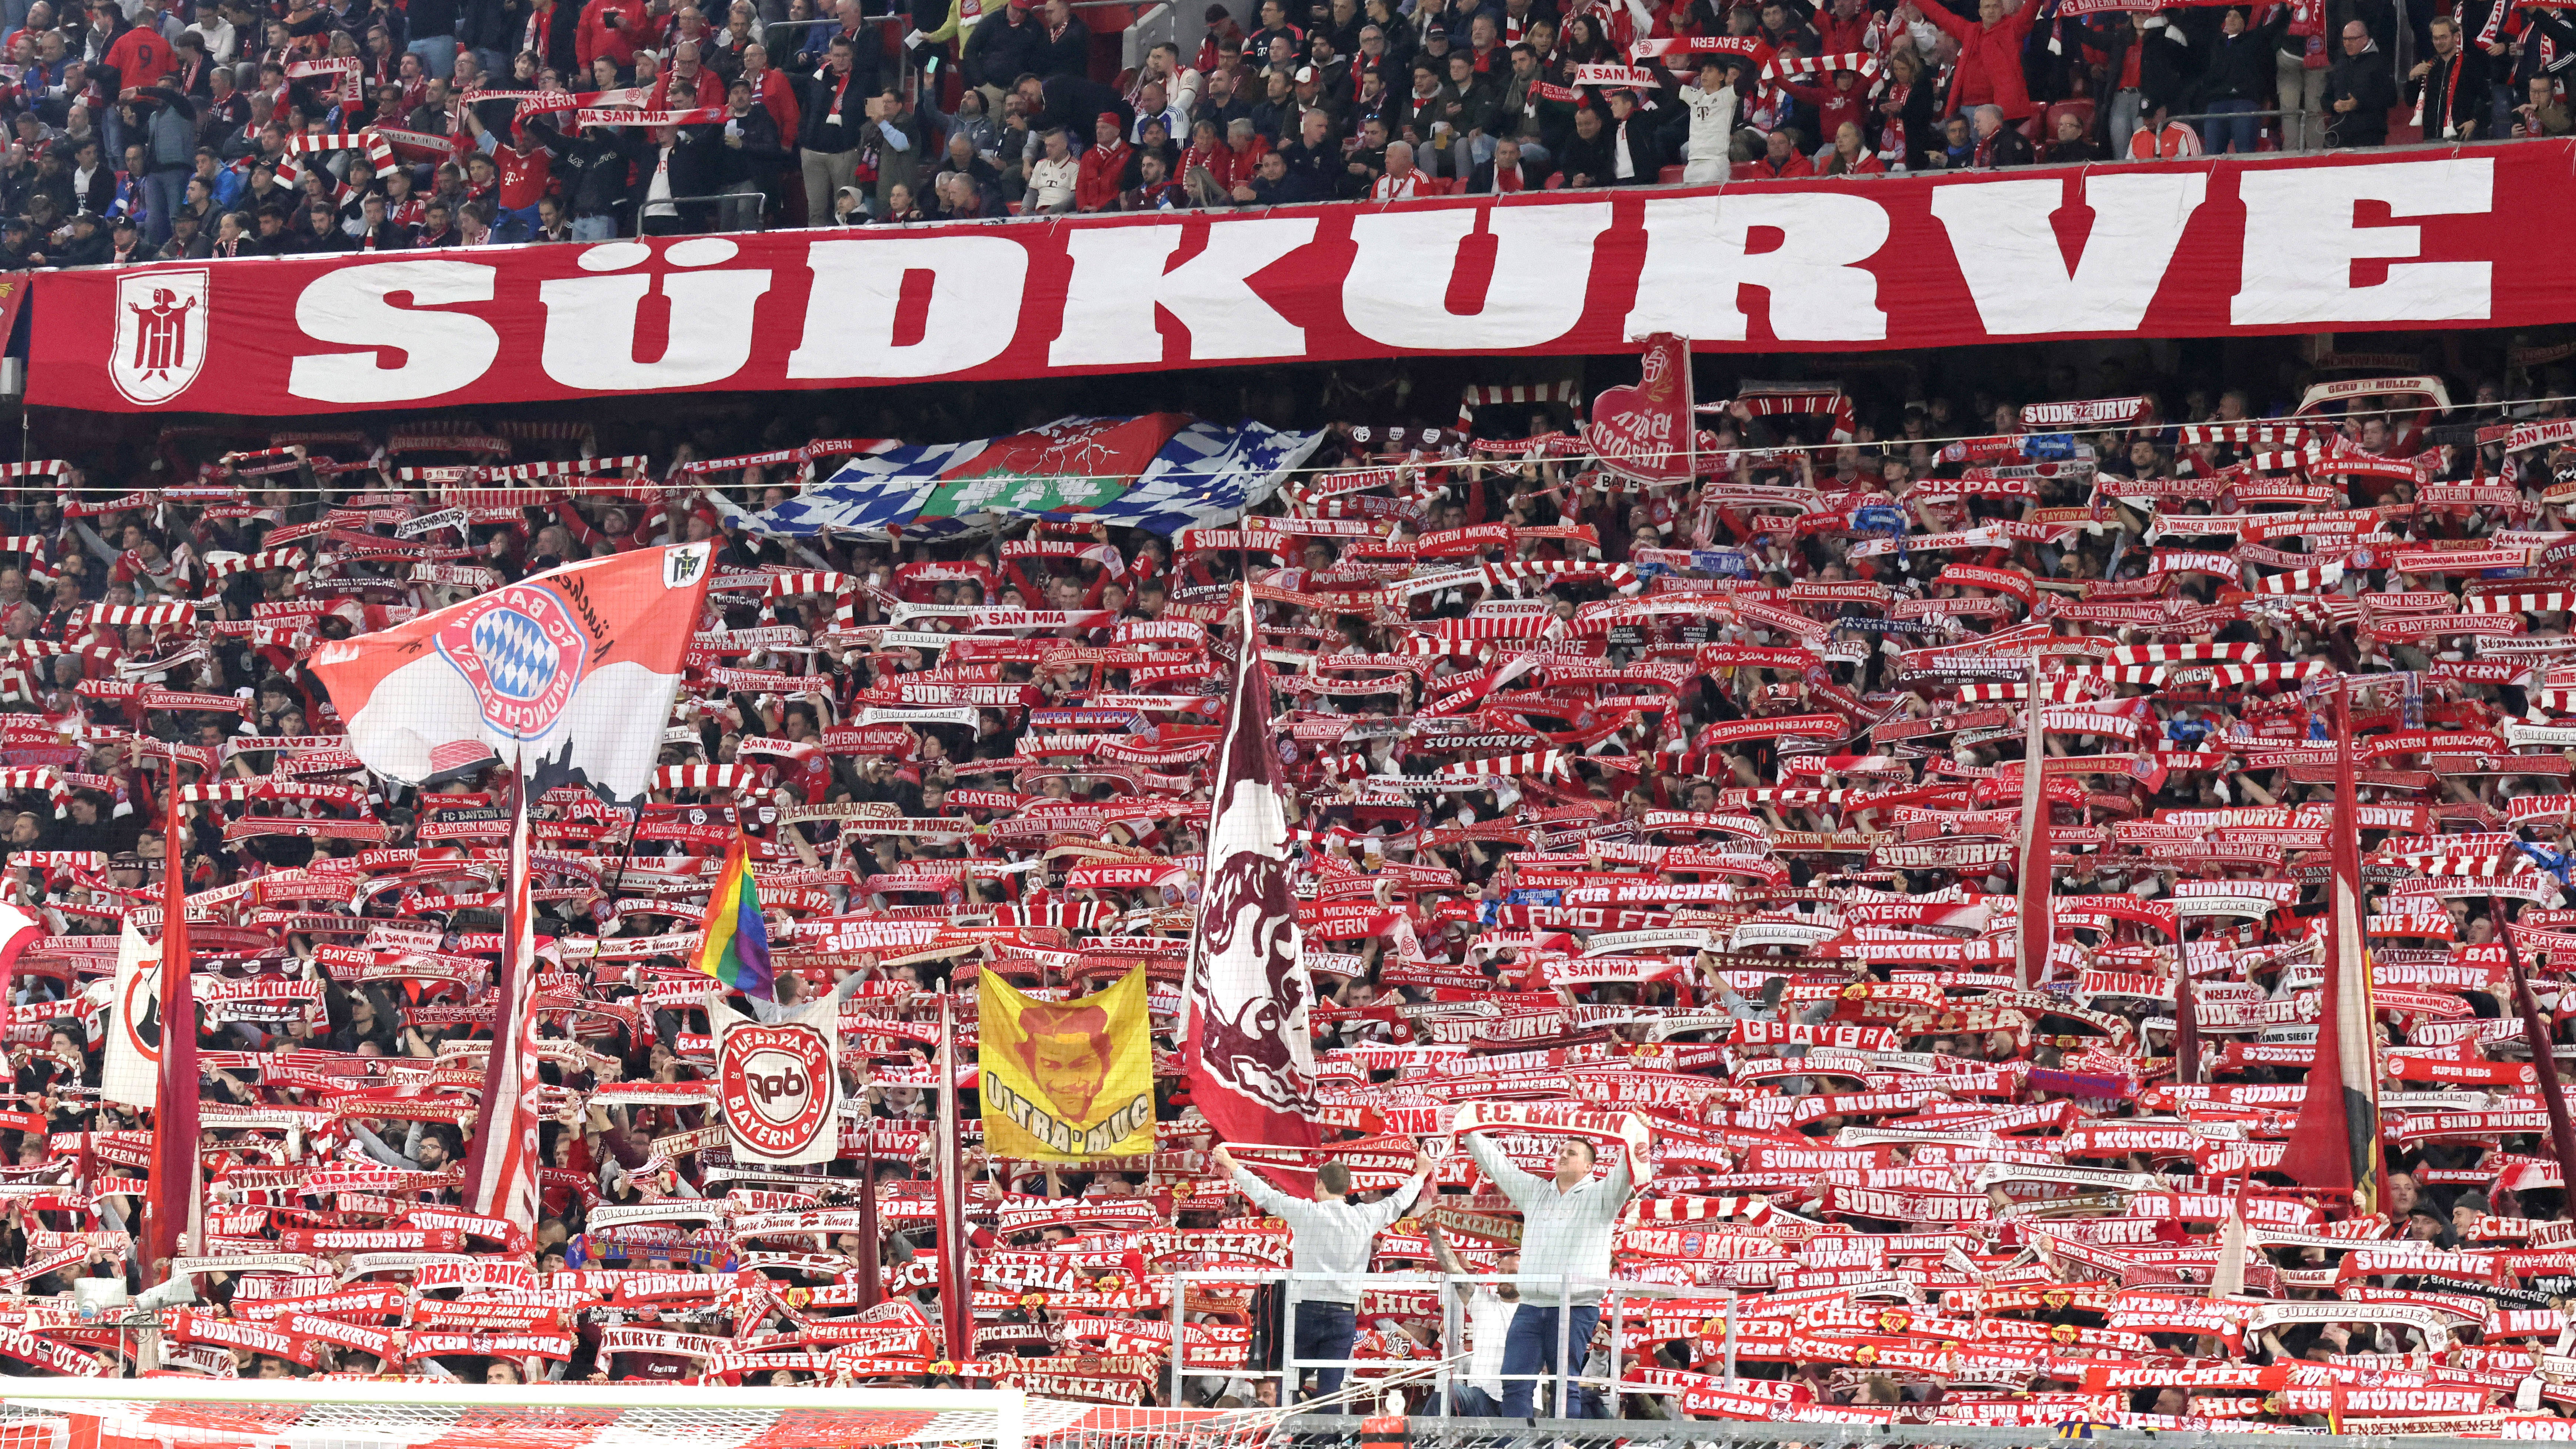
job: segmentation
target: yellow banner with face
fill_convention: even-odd
[[[980,1089],[986,1147],[994,1156],[1045,1161],[1075,1161],[1150,1154],[1154,1146],[1151,1046],[1146,975],[1141,965],[1102,992],[1068,1002],[1046,1002],[1027,996],[987,969],[980,975]]]

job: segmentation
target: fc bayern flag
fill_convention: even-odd
[[[712,544],[648,548],[550,570],[388,630],[322,645],[312,664],[347,724],[349,747],[370,770],[401,783],[420,784],[477,743],[524,771],[533,794],[567,783],[586,784],[618,804],[640,801],[649,783],[712,571]]]
[[[1238,651],[1214,790],[1201,917],[1191,943],[1184,1060],[1193,1100],[1224,1142],[1304,1147],[1317,1146],[1315,1071],[1308,1023],[1314,991],[1303,963],[1297,913],[1288,873],[1289,838],[1264,676],[1247,594],[1233,635]]]

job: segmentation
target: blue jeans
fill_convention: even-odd
[[[1454,1411],[1458,1417],[1498,1417],[1501,1413],[1501,1405],[1495,1398],[1473,1385],[1459,1384],[1454,1389]]]
[[[1316,1300],[1298,1302],[1291,1338],[1293,1356],[1299,1360],[1325,1359],[1347,1360],[1356,1336],[1355,1305]],[[1347,1370],[1337,1366],[1316,1369],[1319,1395],[1331,1395],[1341,1386]],[[1296,1387],[1294,1381],[1286,1386],[1292,1392]]]
[[[167,242],[173,233],[173,220],[183,201],[186,183],[192,173],[188,168],[163,168],[148,172],[145,177],[149,211],[146,228],[146,236],[156,246]]]
[[[456,52],[456,40],[453,34],[413,39],[407,47],[408,53],[419,56],[427,73],[431,76],[443,80],[452,79]]]
[[[614,240],[618,235],[616,218],[605,216],[580,216],[572,219],[571,228],[574,242],[602,242]]]
[[[1504,1353],[1503,1418],[1526,1419],[1532,1415],[1535,1381],[1529,1375],[1556,1372],[1560,1309],[1524,1303],[1515,1310],[1506,1339]],[[1597,1305],[1578,1305],[1565,1309],[1569,1355],[1575,1372],[1579,1372],[1602,1312]],[[1558,1406],[1559,1417],[1600,1417],[1596,1397],[1590,1389],[1577,1389],[1572,1407]]]
[[[2226,142],[2232,138],[2239,153],[2251,155],[2257,148],[2258,124],[2254,113],[2260,109],[2259,102],[2251,99],[2221,99],[2208,103],[2209,118],[2202,122],[2204,148],[2210,155],[2221,154],[2226,148]]]

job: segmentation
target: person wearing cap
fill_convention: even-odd
[[[110,229],[111,239],[109,262],[113,265],[134,265],[157,259],[185,259],[186,253],[173,257],[158,256],[144,239],[140,227],[134,218],[122,216],[115,219]],[[178,237],[175,231],[172,245],[177,245]]]
[[[759,230],[763,213],[775,202],[776,183],[787,157],[773,113],[758,103],[754,83],[748,76],[735,79],[727,89],[727,114],[720,133],[724,149],[720,166],[725,192],[747,200],[724,203],[729,213],[724,224],[728,230]]]
[[[72,239],[54,259],[55,265],[67,267],[104,265],[112,256],[112,246],[101,225],[102,217],[84,207],[71,217]]]
[[[1095,118],[1094,143],[1079,159],[1075,209],[1085,213],[1115,211],[1132,149],[1123,139],[1118,113],[1104,110]]]
[[[1202,14],[1206,31],[1200,48],[1192,67],[1204,76],[1213,76],[1219,68],[1221,49],[1230,41],[1239,47],[1248,40],[1245,31],[1225,4],[1210,4]]]
[[[0,270],[21,270],[46,265],[46,258],[32,241],[30,225],[25,218],[13,216],[0,221]]]
[[[172,236],[155,252],[146,243],[141,249],[158,260],[193,260],[210,258],[213,254],[213,232],[197,214],[184,210],[172,218]],[[124,233],[122,229],[134,225],[129,218],[117,221],[117,237],[121,243]],[[136,237],[140,240],[142,230],[135,226]]]

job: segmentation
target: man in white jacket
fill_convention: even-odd
[[[1215,1163],[1253,1204],[1287,1222],[1292,1230],[1292,1261],[1296,1272],[1334,1274],[1333,1278],[1299,1284],[1296,1318],[1287,1326],[1294,1355],[1300,1361],[1349,1359],[1356,1336],[1356,1314],[1362,1289],[1353,1276],[1366,1273],[1375,1237],[1404,1212],[1424,1189],[1434,1163],[1418,1150],[1414,1175],[1376,1203],[1351,1203],[1352,1176],[1344,1163],[1328,1161],[1318,1171],[1312,1201],[1282,1193],[1240,1166],[1222,1145],[1213,1154]],[[1318,1395],[1329,1397],[1340,1387],[1347,1370],[1341,1367],[1317,1368]],[[1293,1399],[1294,1383],[1282,1394],[1283,1402]]]
[[[1503,1366],[1503,1418],[1529,1418],[1538,1374],[1555,1373],[1561,1314],[1572,1372],[1579,1373],[1600,1318],[1604,1284],[1612,1273],[1611,1233],[1633,1189],[1626,1161],[1596,1179],[1597,1148],[1590,1140],[1568,1136],[1559,1145],[1552,1177],[1543,1178],[1516,1167],[1485,1134],[1492,1129],[1475,1129],[1464,1141],[1485,1177],[1521,1209],[1523,1215],[1522,1262],[1538,1273],[1524,1287],[1506,1339]],[[1598,1417],[1596,1397],[1588,1388],[1573,1395],[1574,1404],[1556,1410],[1562,1417]]]
[[[1724,184],[1729,179],[1731,134],[1737,106],[1736,90],[1725,79],[1725,57],[1710,55],[1701,57],[1698,85],[1682,87],[1679,94],[1690,115],[1683,182],[1694,186]]]

